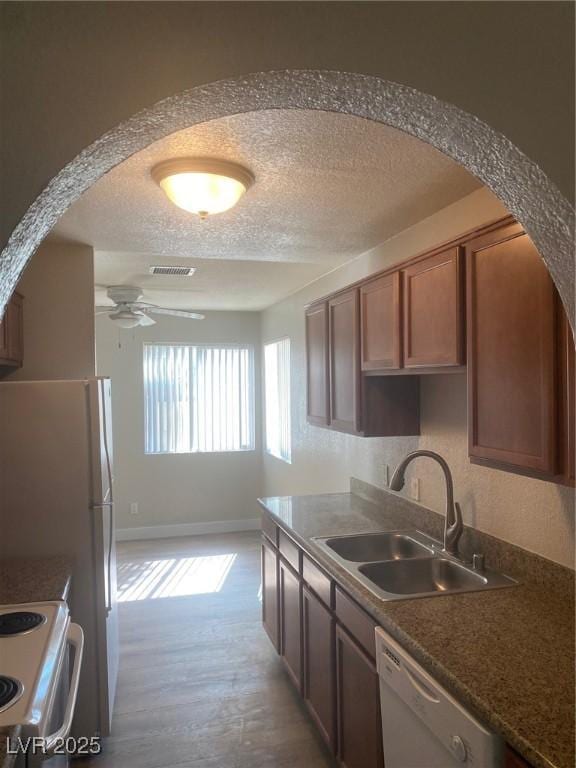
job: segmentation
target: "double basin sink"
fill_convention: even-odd
[[[469,592],[513,586],[517,583],[508,577],[482,566],[475,568],[444,552],[441,543],[416,530],[410,530],[338,536],[314,539],[317,545],[379,597],[385,600],[394,600]]]

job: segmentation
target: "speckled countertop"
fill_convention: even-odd
[[[71,559],[63,556],[42,558],[6,558],[0,559],[0,605],[50,601],[55,600],[66,600],[69,592],[73,565]]]
[[[0,605],[7,605],[58,600],[66,600],[70,589],[72,569],[72,561],[65,557],[51,557],[49,558],[7,558],[0,560]],[[8,741],[16,740],[20,730],[18,726],[0,727],[0,768],[11,768],[16,756],[7,754]]]
[[[486,554],[487,564],[521,581],[520,585],[509,589],[391,602],[380,600],[313,542],[313,537],[416,527],[439,538],[439,516],[390,493],[380,492],[378,499],[368,499],[356,494],[336,494],[302,497],[267,498],[260,501],[263,507],[386,629],[406,648],[419,663],[480,719],[497,731],[535,768],[574,768],[574,579],[571,571],[505,543],[467,529],[462,540],[464,553],[469,546]]]

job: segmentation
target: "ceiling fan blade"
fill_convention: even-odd
[[[142,326],[149,326],[154,325],[157,323],[154,319],[143,313],[141,314],[139,325]]]
[[[185,310],[171,309],[151,306],[144,308],[145,313],[167,315],[191,319],[202,320],[206,317],[202,314]]]
[[[116,307],[112,306],[96,306],[95,309],[95,314],[97,315],[108,314],[116,310]]]

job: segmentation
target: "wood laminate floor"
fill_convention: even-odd
[[[260,623],[260,538],[258,532],[123,543],[118,546],[118,565],[120,612],[120,670],[111,737],[105,739],[100,757],[73,761],[73,766],[96,768],[269,768],[326,768],[332,765]]]

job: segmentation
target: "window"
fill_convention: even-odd
[[[290,401],[290,339],[285,339],[267,344],[264,348],[265,402],[265,444],[267,452],[289,463],[291,458]]]
[[[254,450],[254,356],[252,347],[233,345],[212,346],[177,344],[144,344],[145,451],[149,454],[164,453],[214,452]]]

